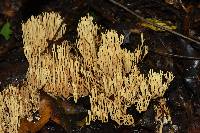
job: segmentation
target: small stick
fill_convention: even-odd
[[[150,50],[148,51],[159,55],[164,55],[169,57],[173,57],[185,59],[192,60],[200,60],[200,57],[195,57],[180,55],[168,53],[158,52]]]

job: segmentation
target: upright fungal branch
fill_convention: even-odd
[[[125,49],[121,49],[120,45],[122,44],[124,38],[122,35],[118,35],[114,30],[106,31],[108,32],[98,35],[98,29],[97,25],[93,24],[93,19],[89,16],[82,18],[78,26],[78,30],[79,36],[78,41],[78,47],[83,57],[83,70],[80,71],[84,76],[85,81],[88,86],[86,87],[90,94],[91,110],[88,111],[89,116],[88,119],[88,125],[90,121],[101,120],[104,122],[108,122],[108,115],[111,115],[111,119],[115,120],[119,125],[132,125],[134,122],[134,118],[130,115],[126,113],[127,108],[134,104],[139,112],[146,111],[150,101],[152,99],[163,96],[170,83],[174,77],[170,71],[164,74],[161,70],[158,74],[152,70],[149,71],[148,77],[145,77],[140,71],[137,65],[144,57],[148,52],[147,46],[144,46],[144,42],[143,35],[141,35],[142,44],[132,53]],[[98,39],[101,40],[99,43]]]
[[[131,53],[125,49],[121,49],[120,46],[123,41],[123,35],[119,36],[115,31],[112,30],[107,32],[101,36],[102,41],[98,51],[97,66],[94,70],[98,70],[101,76],[102,83],[100,87],[96,86],[90,89],[91,94],[90,99],[91,105],[91,109],[89,112],[88,125],[90,121],[101,120],[104,122],[108,122],[108,115],[111,114],[111,119],[116,121],[120,125],[134,125],[134,118],[130,115],[126,113],[127,108],[134,104],[139,112],[146,111],[150,101],[152,99],[163,96],[169,84],[173,79],[173,74],[168,71],[165,75],[161,70],[159,74],[151,70],[149,71],[148,78],[141,74],[137,64],[147,53],[147,47],[143,45],[143,44],[136,49],[135,52]],[[165,77],[166,82],[162,81]],[[141,37],[143,41],[143,36],[141,36]]]
[[[20,125],[20,119],[26,117],[32,117],[32,114],[36,112],[38,110],[39,104],[39,94],[34,90],[29,90],[30,87],[27,86],[25,82],[23,87],[15,87],[11,85],[10,85],[1,92],[0,93],[0,124],[0,133],[18,133],[18,129]]]
[[[34,88],[40,89],[43,88],[47,92],[54,95],[58,95],[68,97],[69,93],[69,87],[68,82],[70,71],[69,69],[72,62],[70,61],[69,56],[69,52],[70,48],[67,41],[62,42],[62,45],[57,46],[53,43],[53,48],[51,52],[42,54],[48,46],[47,40],[51,40],[53,38],[61,24],[63,20],[59,14],[55,13],[44,13],[36,17],[31,17],[26,23],[22,24],[23,36],[24,48],[24,52],[29,62],[29,69],[27,75],[28,83]],[[61,38],[64,33],[65,33],[67,25],[63,24],[56,37],[56,39]]]

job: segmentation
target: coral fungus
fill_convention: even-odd
[[[38,101],[39,91],[41,89],[53,96],[58,96],[66,98],[73,95],[75,101],[81,97],[89,95],[90,99],[91,109],[88,111],[87,124],[90,124],[90,121],[100,120],[103,122],[107,122],[109,117],[120,125],[134,125],[134,118],[126,112],[127,108],[134,104],[138,112],[146,111],[150,101],[152,99],[163,96],[174,76],[171,72],[165,73],[161,71],[157,73],[152,70],[150,70],[147,77],[142,74],[137,65],[144,57],[148,53],[148,48],[144,45],[143,34],[142,37],[142,43],[133,53],[120,47],[125,36],[119,34],[113,30],[109,30],[104,33],[98,34],[98,26],[93,23],[93,18],[89,16],[81,18],[77,29],[78,33],[78,37],[75,45],[82,56],[73,55],[70,51],[70,42],[65,41],[60,44],[53,44],[52,48],[43,54],[48,45],[47,41],[52,39],[61,25],[61,27],[57,34],[56,39],[60,38],[65,33],[66,27],[65,23],[62,26],[62,19],[60,15],[56,13],[45,13],[36,17],[32,17],[26,22],[22,24],[24,49],[24,52],[29,63],[26,82],[24,83],[23,88],[28,88],[26,94],[27,95],[32,95],[24,99],[25,94],[19,92],[15,88],[11,87],[0,94],[1,103],[0,122],[5,124],[0,127],[4,131],[10,132],[10,130],[17,132],[20,123],[16,115],[20,116],[20,118],[27,117],[26,114],[31,115],[28,113],[22,114],[21,109],[28,111],[30,107],[28,103],[35,103],[34,100]],[[11,128],[7,129],[8,123],[15,123]],[[7,113],[9,118],[2,118],[4,112]],[[34,110],[39,107],[36,101]],[[10,91],[9,94],[14,93],[11,95],[7,95],[6,91]],[[20,96],[16,97],[18,92]],[[22,101],[26,103],[22,105]],[[17,102],[12,102],[14,100]]]

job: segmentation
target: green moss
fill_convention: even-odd
[[[168,22],[158,20],[154,18],[146,18],[147,21],[148,19],[148,21],[156,24],[169,29],[171,30],[175,30],[177,27],[176,26],[171,24]],[[140,24],[146,28],[149,28],[155,31],[165,31],[152,25],[145,23]]]

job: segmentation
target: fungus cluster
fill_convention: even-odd
[[[109,117],[120,125],[134,125],[134,119],[131,114],[127,114],[127,108],[134,104],[138,112],[146,111],[150,101],[152,99],[163,96],[174,76],[171,72],[164,73],[162,70],[158,73],[151,70],[149,71],[148,76],[144,76],[137,65],[144,57],[148,53],[148,48],[144,44],[143,35],[141,36],[142,40],[142,44],[133,52],[121,48],[120,46],[123,42],[124,36],[119,34],[113,30],[109,30],[104,33],[99,34],[99,29],[97,25],[93,23],[93,18],[89,16],[81,18],[77,28],[78,36],[76,43],[72,44],[66,40],[58,44],[53,43],[51,49],[46,50],[49,44],[47,40],[53,39],[55,34],[57,34],[55,40],[62,37],[66,30],[66,24],[62,24],[62,17],[58,14],[53,12],[51,13],[44,13],[36,17],[32,17],[26,22],[22,24],[24,51],[26,57],[29,63],[29,67],[26,80],[22,86],[17,88],[9,86],[9,88],[0,93],[0,97],[2,106],[0,106],[0,122],[2,123],[0,129],[8,132],[11,130],[17,132],[17,128],[20,126],[19,119],[25,117],[31,116],[32,113],[27,112],[35,112],[39,106],[39,90],[42,89],[49,94],[53,96],[58,96],[66,98],[70,96],[74,97],[75,103],[81,97],[89,95],[90,99],[91,108],[88,112],[87,123],[89,125],[91,121],[100,120],[103,122],[107,122]],[[72,46],[76,47],[81,56],[73,54],[71,51]],[[12,129],[9,123],[13,124]],[[61,27],[59,31],[58,30],[61,24]],[[6,116],[3,115],[5,112]]]

